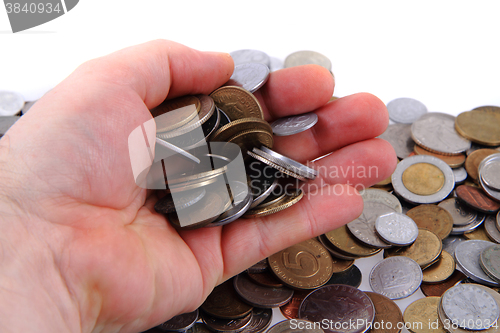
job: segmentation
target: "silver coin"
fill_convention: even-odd
[[[391,179],[394,190],[400,197],[409,202],[415,204],[420,204],[435,203],[441,201],[447,197],[452,191],[454,189],[455,183],[453,172],[449,166],[439,158],[427,155],[417,155],[406,158],[398,163],[396,169],[392,175]],[[439,168],[443,174],[446,182],[438,192],[431,195],[418,195],[412,192],[405,187],[402,180],[403,172],[410,166],[419,163],[426,163],[431,164]]]
[[[398,158],[403,159],[407,157],[414,151],[414,147],[415,143],[411,137],[411,125],[407,124],[393,124],[388,126],[385,132],[378,137],[387,141],[391,144],[395,151]]]
[[[455,250],[455,256],[456,262],[462,270],[465,275],[471,279],[479,283],[490,286],[498,287],[500,284],[489,277],[483,270],[480,265],[480,255],[483,250],[492,245],[495,244],[491,242],[482,240],[468,240],[458,245]]]
[[[270,67],[269,67],[271,72],[273,72],[277,70],[285,68],[282,60],[275,57],[270,57]]]
[[[500,282],[500,244],[495,244],[485,249],[481,252],[480,259],[480,265],[484,272],[495,281]]]
[[[485,219],[485,215],[483,214],[479,214],[473,222],[467,225],[461,226],[454,226],[450,234],[453,235],[460,235],[471,232],[478,228],[484,221]]]
[[[198,164],[200,163],[200,161],[197,157],[190,153],[164,140],[157,137],[156,140],[156,144],[157,144],[170,150],[189,160],[194,162]]]
[[[418,119],[423,115],[428,112],[427,108],[424,104],[417,100],[410,98],[398,98],[391,101],[387,104],[387,108],[389,115],[390,119],[397,123],[411,124]]]
[[[485,220],[484,223],[485,230],[487,234],[488,237],[497,243],[500,243],[500,232],[497,227],[496,224],[496,217],[493,215],[487,215]]]
[[[443,246],[443,250],[447,252],[454,257],[455,257],[455,250],[458,245],[462,242],[467,241],[464,237],[459,235],[457,236],[453,235],[449,235],[449,236],[442,240]]]
[[[394,212],[401,213],[402,209],[400,202],[395,196],[385,191],[376,189],[367,189],[361,192],[364,204],[363,212],[357,219],[347,224],[349,230],[358,240],[367,245],[379,248],[390,248],[392,245],[385,242],[377,235],[375,228],[375,224],[378,217],[385,214]]]
[[[235,66],[242,64],[249,63],[260,63],[270,67],[270,58],[267,54],[263,52],[258,50],[248,49],[243,49],[241,50],[234,51],[230,53],[230,54],[233,59]]]
[[[416,239],[418,235],[418,227],[412,219],[404,214],[392,212],[387,214],[382,215],[377,218],[375,224],[375,229],[378,235],[387,243],[398,246],[404,246],[411,245]]]
[[[486,185],[493,190],[500,191],[500,153],[488,156],[486,162],[481,166],[480,173],[482,181]]]
[[[273,134],[279,136],[286,136],[296,134],[307,130],[314,126],[318,122],[318,117],[315,113],[311,112],[311,113],[302,114],[297,116],[293,116],[281,118],[274,121],[271,125],[273,130]]]
[[[247,90],[252,93],[256,91],[264,85],[267,81],[269,77],[270,70],[266,65],[259,63],[244,63],[236,66],[232,75],[228,81],[225,85],[230,86],[238,86],[243,88]]]
[[[0,91],[0,116],[13,116],[20,112],[25,102],[23,97],[19,93],[8,91]]]
[[[458,184],[459,184],[463,183],[466,179],[468,175],[466,170],[465,167],[462,166],[462,167],[452,169],[455,179],[455,183]]]
[[[478,217],[478,213],[475,211],[469,208],[463,204],[456,198],[452,198],[441,201],[438,206],[448,211],[452,217],[454,226],[463,226],[468,225],[476,221]]]
[[[442,113],[427,113],[414,122],[411,127],[411,136],[416,143],[429,150],[447,154],[458,154],[466,151],[471,146],[471,142],[458,134],[455,129],[455,117],[451,115]]]
[[[452,323],[456,323],[463,328],[473,330],[483,330],[488,328],[495,324],[500,314],[500,310],[496,301],[491,294],[479,287],[473,284],[459,284],[449,289],[442,295],[441,304],[443,310],[445,314]]]
[[[260,149],[256,148],[252,149],[254,153],[263,157],[284,168],[302,176],[309,179],[313,180],[318,175],[317,171],[307,166],[287,157],[280,154],[262,145]]]
[[[4,135],[13,124],[18,120],[19,120],[20,116],[0,116],[0,137]]]
[[[279,177],[280,173],[273,168],[265,164],[258,161],[253,161],[248,164],[247,172],[249,179],[249,186],[252,192],[253,201],[249,209],[253,209],[259,205],[267,199],[278,185],[279,181],[278,175]]]
[[[25,115],[37,101],[27,101],[29,102],[25,102],[24,105],[21,110],[22,115]]]
[[[391,257],[384,259],[376,264],[371,270],[369,278],[370,285],[373,291],[383,295],[391,299],[398,299],[407,297],[414,293],[420,286],[423,277],[421,268],[414,260],[407,257],[400,256],[396,257]]]
[[[290,320],[285,320],[278,323],[272,326],[266,333],[325,333],[318,324],[319,323],[314,323],[310,321],[301,319],[292,319]]]
[[[206,225],[206,227],[211,227],[222,226],[230,223],[236,220],[242,216],[249,208],[252,202],[253,197],[250,190],[247,185],[241,182],[237,181],[232,181],[229,186],[233,200],[231,207],[226,211],[219,216],[216,220]]]
[[[284,63],[284,67],[286,68],[310,64],[316,64],[321,66],[325,68],[331,72],[331,66],[332,68],[331,62],[327,57],[320,53],[313,51],[309,51],[303,50],[305,51],[298,51],[291,54],[287,56]]]

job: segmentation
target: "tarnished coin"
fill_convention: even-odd
[[[255,308],[252,311],[252,318],[248,326],[245,327],[243,332],[248,333],[260,333],[265,331],[269,326],[272,320],[272,309]]]
[[[410,98],[398,98],[391,101],[387,104],[387,108],[389,115],[390,119],[397,123],[411,124],[418,119],[423,115],[428,112],[427,108],[424,104],[417,100]]]
[[[181,194],[175,196],[175,202],[171,194],[168,194],[162,198],[155,204],[154,208],[156,212],[166,214],[181,210],[191,206],[201,200],[205,196],[206,192],[206,188],[194,189],[196,190],[182,192]]]
[[[256,218],[265,216],[277,213],[290,207],[297,203],[302,199],[304,194],[302,190],[297,189],[290,193],[285,193],[281,200],[280,200],[275,203],[262,207],[263,204],[253,209],[246,211],[243,217],[246,218]]]
[[[299,133],[311,128],[318,122],[318,117],[315,113],[311,112],[295,116],[286,117],[275,120],[271,125],[274,135],[281,136],[287,136]]]
[[[418,233],[418,228],[415,222],[409,217],[400,213],[393,212],[379,216],[376,220],[375,227],[377,234],[386,242],[393,245],[402,246],[410,245],[417,239]]]
[[[391,299],[398,299],[407,297],[414,293],[419,287],[422,281],[422,271],[419,265],[413,260],[407,257],[399,256],[387,258],[377,263],[372,269],[370,273],[370,285],[372,290],[385,296]]]
[[[374,305],[375,309],[375,317],[373,322],[371,326],[370,333],[397,333],[401,332],[400,323],[404,322],[403,321],[403,316],[399,307],[395,302],[383,295],[377,293],[365,291],[365,293],[371,300]]]
[[[298,317],[298,311],[301,304],[303,300],[311,291],[312,290],[295,290],[291,300],[290,301],[290,302],[280,307],[280,310],[284,317],[288,319],[297,319]]]
[[[452,198],[441,201],[437,206],[444,209],[450,213],[452,217],[454,226],[463,226],[468,225],[472,223],[477,219],[478,215],[475,211],[465,206],[456,198]]]
[[[480,264],[482,268],[487,274],[490,277],[496,281],[500,282],[500,245],[496,244],[497,245],[492,245],[486,248],[481,252],[480,257]]]
[[[466,170],[465,167],[458,167],[460,168],[456,168],[452,169],[453,173],[454,173],[455,181],[456,184],[459,184],[464,183],[468,175]]]
[[[441,306],[447,318],[456,323],[463,328],[473,330],[483,330],[488,328],[495,324],[499,317],[500,311],[498,304],[491,294],[473,284],[460,284],[451,288],[444,293],[441,299]]]
[[[285,284],[293,288],[300,289],[312,289],[323,285],[330,279],[333,273],[332,260],[330,255],[326,249],[317,241],[313,239],[309,239],[272,255],[268,259],[270,268],[277,277]]]
[[[271,327],[266,333],[325,333],[318,324],[307,320],[297,319],[293,320],[286,320],[278,323]]]
[[[239,318],[230,319],[226,319],[214,317],[204,312],[201,312],[201,318],[211,331],[215,332],[224,333],[234,333],[242,331],[245,328],[249,326],[253,317],[253,312],[251,311],[246,315]]]
[[[418,155],[409,157],[398,163],[396,169],[392,175],[392,182],[395,192],[401,197],[407,201],[418,204],[435,203],[445,199],[451,192],[455,185],[455,181],[452,169],[446,163],[439,159],[428,155]]]
[[[234,289],[232,279],[230,279],[216,287],[214,289],[207,298],[200,308],[208,315],[218,318],[230,319],[241,318],[251,313],[253,307],[242,301]]]
[[[481,212],[488,214],[492,214],[498,212],[500,209],[500,203],[491,199],[480,189],[475,187],[464,185],[459,185],[455,190],[457,197],[460,201],[473,208]]]
[[[256,274],[267,271],[269,267],[268,263],[267,258],[266,258],[262,260],[253,265],[247,269],[248,274],[249,273]]]
[[[237,50],[229,53],[233,59],[235,66],[242,64],[249,63],[260,63],[265,65],[269,67],[270,65],[270,58],[267,54],[263,52],[258,50],[248,49],[244,49],[240,50]]]
[[[199,315],[198,309],[192,312],[178,315],[163,323],[157,326],[158,329],[162,331],[170,331],[183,332],[193,326],[198,319]]]
[[[8,91],[0,91],[0,116],[13,116],[20,112],[25,102],[23,97],[19,93]]]
[[[238,86],[243,88],[247,90],[252,93],[256,91],[264,85],[268,80],[270,71],[268,66],[264,64],[258,63],[246,63],[244,64],[236,65],[234,69],[233,73],[229,80],[225,85],[230,86]]]
[[[414,150],[415,143],[411,137],[411,125],[407,124],[390,124],[387,128],[385,132],[378,137],[389,142],[395,150],[396,154],[399,159],[403,159],[409,156]]]
[[[419,228],[425,229],[431,231],[435,234],[441,239],[445,238],[451,233],[453,226],[453,219],[449,212],[443,208],[433,205],[420,205],[409,210],[406,215],[412,219],[416,223]]]
[[[453,274],[446,280],[440,283],[432,284],[422,283],[420,287],[422,292],[426,296],[442,296],[443,293],[450,288],[456,285],[467,277],[461,272],[456,269]]]
[[[442,113],[427,113],[413,123],[411,129],[411,134],[414,141],[421,146],[429,150],[444,154],[456,155],[466,151],[471,146],[471,142],[458,134],[455,129],[455,117],[451,115]]]
[[[454,257],[454,252],[457,246],[462,242],[466,241],[466,239],[461,235],[457,236],[453,235],[451,235],[442,240],[443,246],[443,251],[447,252]]]
[[[451,277],[454,272],[456,267],[454,258],[446,251],[442,251],[440,257],[437,262],[436,262],[423,270],[423,283],[439,283],[444,281]]]
[[[466,159],[466,155],[463,153],[456,155],[445,155],[432,152],[425,149],[415,144],[414,149],[415,153],[419,155],[427,155],[431,156],[436,157],[442,160],[446,163],[452,168],[456,168],[460,167],[464,164]]]
[[[2,137],[15,122],[20,119],[20,116],[0,116],[0,137]]]
[[[338,250],[351,256],[358,257],[365,257],[374,255],[380,251],[380,249],[375,248],[367,246],[360,242],[350,233],[345,225],[344,225],[336,229],[328,232],[324,234],[327,240]]]
[[[496,107],[489,107],[487,106],[478,108],[472,111],[464,112],[460,114],[456,117],[455,126],[457,131],[466,138],[477,143],[489,146],[496,146],[500,145],[500,108]]]
[[[286,68],[304,65],[311,64],[316,64],[321,66],[325,68],[331,72],[331,61],[325,56],[317,52],[313,51],[309,51],[303,50],[305,51],[298,51],[291,54],[287,56],[284,62],[284,67]]]
[[[156,132],[161,133],[174,130],[186,124],[196,117],[201,107],[200,100],[195,96],[184,96],[169,100],[166,100],[156,107],[150,110],[156,124]]]
[[[217,107],[219,107],[229,118],[232,121],[244,118],[253,118],[264,119],[263,112],[259,103],[252,93],[249,92],[245,89],[235,86],[224,86],[219,88],[210,94],[214,101]]]
[[[418,236],[412,245],[405,247],[394,247],[390,249],[386,249],[384,252],[384,257],[404,256],[412,259],[423,268],[427,267],[438,260],[442,250],[442,244],[440,239],[434,232],[424,229],[419,229]]]
[[[500,286],[500,283],[490,278],[483,270],[480,265],[480,255],[483,250],[495,243],[481,240],[469,240],[459,244],[455,250],[455,256],[456,262],[466,276],[479,283],[486,285],[495,287]]]
[[[353,287],[345,285],[328,285],[317,289],[309,294],[303,301],[299,309],[299,318],[308,320],[319,323],[325,320],[332,324],[324,331],[335,333],[339,332],[348,333],[357,333],[366,332],[373,321],[375,316],[375,308],[370,298],[363,292]]]
[[[496,217],[493,215],[488,215],[485,220],[484,223],[484,227],[487,234],[489,238],[493,241],[497,243],[500,243],[500,232],[497,227],[496,224]]]
[[[283,283],[275,277],[275,275],[268,271],[267,270],[262,272],[256,273],[251,273],[247,271],[247,276],[254,282],[260,285],[268,287],[279,288],[283,287]],[[267,263],[267,258],[266,260],[266,265]]]
[[[196,322],[193,326],[186,331],[186,333],[211,333],[211,332],[208,327],[204,323],[200,322]],[[147,332],[149,333],[149,331]]]
[[[332,276],[326,284],[326,285],[337,284],[349,285],[356,288],[360,286],[362,279],[362,274],[360,270],[356,265],[352,265],[349,269],[341,272],[335,273]]]
[[[406,326],[411,333],[444,333],[448,332],[444,328],[443,324],[438,320],[438,306],[440,301],[440,297],[427,297],[416,300],[407,306],[403,315]]]
[[[479,149],[470,154],[467,158],[465,163],[465,167],[469,176],[477,183],[479,179],[478,180],[479,174],[479,165],[484,159],[490,155],[498,153],[498,150],[492,149]]]
[[[388,248],[392,246],[385,242],[376,234],[375,227],[375,223],[377,218],[382,215],[393,212],[402,213],[402,208],[400,202],[395,196],[384,191],[375,189],[366,189],[361,193],[364,204],[363,213],[355,220],[347,224],[349,231],[360,241],[367,245],[379,248]]]
[[[263,308],[269,308],[278,307],[287,303],[292,298],[293,290],[285,287],[278,288],[263,286],[255,283],[245,274],[240,274],[233,278],[234,287],[239,296],[247,303],[253,306]]]

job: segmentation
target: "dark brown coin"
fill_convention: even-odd
[[[214,317],[207,314],[201,311],[201,317],[203,321],[208,327],[212,331],[219,332],[232,333],[239,332],[249,325],[252,319],[253,314],[251,310],[247,315],[241,318],[231,319],[223,319]]]
[[[361,284],[362,278],[362,274],[359,268],[355,264],[346,270],[342,272],[334,273],[330,279],[325,285],[339,284],[343,284],[352,286],[356,288]]]
[[[466,157],[464,153],[461,153],[457,155],[450,156],[432,152],[425,149],[415,144],[414,149],[414,150],[417,155],[428,155],[436,157],[442,160],[452,168],[457,168],[461,166],[465,163]]]
[[[244,317],[252,311],[252,306],[249,305],[241,300],[234,288],[232,279],[227,281],[216,287],[201,306],[201,309],[210,316],[226,319],[232,319]]]
[[[254,308],[252,312],[252,319],[249,324],[243,329],[242,333],[258,333],[262,332],[268,328],[271,322],[272,318],[272,309]]]
[[[238,294],[244,301],[253,306],[263,308],[269,308],[278,307],[287,303],[293,297],[293,290],[285,287],[280,288],[276,288],[264,286],[255,283],[245,274],[236,275],[233,280],[235,289]]]
[[[363,292],[353,287],[346,285],[328,285],[319,288],[309,294],[302,303],[299,309],[299,318],[315,322],[321,322],[325,319],[333,324],[323,331],[327,332],[358,333],[367,331],[367,326],[373,322],[375,315],[375,309],[373,304],[369,297]]]
[[[265,258],[247,269],[247,272],[250,273],[259,273],[267,271],[269,267],[268,263],[267,258]]]
[[[185,332],[188,333],[211,333],[211,332],[207,326],[203,323],[199,322],[197,322],[190,328]]]
[[[483,190],[475,187],[464,185],[459,185],[455,190],[457,196],[459,200],[463,202],[467,205],[479,211],[484,213],[491,214],[495,213],[500,210],[500,203],[491,199],[485,194]]]
[[[182,332],[190,328],[198,320],[199,314],[198,310],[188,313],[178,315],[163,323],[157,326],[158,329],[162,331],[177,331]]]
[[[470,178],[472,178],[477,184],[478,180],[478,174],[479,176],[478,169],[479,165],[483,159],[492,154],[494,154],[498,153],[498,150],[492,149],[480,149],[471,153],[467,158],[465,163],[465,167],[468,174]]]
[[[250,279],[254,282],[260,285],[270,287],[278,288],[283,287],[283,283],[274,276],[273,274],[268,271],[263,271],[265,272],[255,273],[249,273],[247,274]]]
[[[280,307],[280,310],[284,317],[288,319],[297,319],[298,317],[298,312],[300,305],[305,297],[312,291],[308,290],[295,290],[291,300],[286,304]]]
[[[403,316],[399,307],[394,301],[380,294],[373,292],[364,292],[371,300],[375,308],[375,316],[370,333],[395,333],[402,332],[398,325],[398,323],[403,322]]]
[[[438,284],[432,284],[422,283],[420,287],[422,292],[426,296],[441,296],[447,290],[466,278],[466,277],[461,271],[455,270],[451,277],[444,281]]]
[[[435,233],[441,240],[447,237],[451,233],[453,226],[453,219],[450,213],[445,209],[435,205],[429,204],[423,204],[425,205],[420,205],[409,210],[406,215],[413,219],[419,228],[426,229]]]

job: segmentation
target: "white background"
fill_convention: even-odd
[[[331,59],[336,80],[335,96],[339,97],[358,92],[371,92],[386,103],[397,97],[412,97],[426,104],[429,110],[454,114],[482,105],[500,105],[500,3],[492,1],[470,2],[419,1],[411,3],[407,1],[240,1],[82,0],[75,8],[60,18],[24,32],[12,34],[5,9],[0,7],[0,89],[21,92],[27,100],[37,99],[72,72],[74,68],[86,60],[107,54],[122,48],[158,38],[170,39],[197,49],[228,52],[245,48],[257,49],[282,59],[296,50],[312,50],[320,52]],[[355,262],[364,270],[361,290],[370,290],[367,278],[373,259]],[[413,297],[398,302],[403,309],[413,300],[422,296],[419,290]]]

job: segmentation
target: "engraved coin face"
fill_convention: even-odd
[[[411,245],[417,238],[418,234],[418,228],[415,222],[409,217],[400,213],[393,212],[379,216],[376,220],[375,227],[377,234],[385,241],[390,244],[401,246]]]
[[[370,285],[372,290],[385,296],[391,299],[398,299],[407,297],[414,293],[419,287],[422,281],[422,271],[419,265],[413,260],[407,257],[397,256],[399,257],[389,257],[377,263],[372,269],[370,273]]]
[[[259,103],[255,97],[248,90],[235,86],[224,86],[211,93],[210,95],[213,99],[217,107],[219,107],[229,118],[232,121],[243,118],[255,118],[264,119],[263,112]]]
[[[444,281],[440,283],[433,284],[429,283],[422,283],[420,287],[422,293],[426,296],[441,296],[445,291],[454,286],[462,281],[467,278],[463,273],[456,269],[453,274],[449,278]]]
[[[423,268],[425,268],[436,261],[441,253],[442,249],[442,244],[439,237],[431,231],[424,229],[419,229],[418,236],[412,245],[405,247],[395,247],[385,250],[384,254],[386,257],[399,256],[404,256],[412,259],[416,262]]]
[[[241,50],[237,50],[230,53],[230,54],[233,59],[235,66],[242,64],[249,63],[258,63],[263,64],[269,67],[270,65],[270,58],[267,54],[263,52],[258,50],[248,49],[243,49]]]
[[[285,68],[298,66],[310,64],[316,64],[321,66],[325,68],[331,72],[331,61],[325,56],[317,52],[313,51],[297,51],[287,56],[284,63]]]
[[[316,124],[318,120],[318,116],[314,113],[307,113],[297,116],[293,116],[281,118],[274,121],[271,125],[274,135],[281,136],[286,136],[296,134],[304,131],[312,127]]]
[[[481,288],[472,284],[459,284],[445,292],[442,297],[442,307],[445,314],[452,322],[456,322],[462,328],[474,330],[483,330],[493,326],[499,317],[500,312],[498,304],[490,294]]]
[[[442,324],[438,319],[438,306],[440,301],[440,297],[426,297],[417,300],[408,305],[403,315],[405,321],[408,325],[410,331],[416,333],[445,333],[447,332]],[[434,327],[430,327],[430,324],[435,322],[439,323]]]
[[[423,115],[428,112],[427,108],[424,104],[417,100],[410,98],[398,98],[393,100],[387,104],[387,108],[389,115],[390,119],[397,123],[411,124],[418,119]]]
[[[409,156],[413,152],[415,144],[411,136],[411,125],[407,124],[390,124],[387,128],[385,132],[378,137],[389,142],[395,150],[396,154],[399,159],[403,159]]]
[[[445,239],[449,235],[452,230],[453,226],[453,219],[450,213],[445,209],[435,205],[419,205],[409,210],[406,215],[411,218],[412,218],[419,228],[426,229],[431,231],[437,235],[441,239]]]
[[[252,93],[256,91],[266,83],[268,79],[270,71],[268,66],[260,63],[246,63],[235,66],[233,73],[229,80],[225,85],[230,86],[238,86],[243,88],[247,90]]]
[[[13,116],[20,112],[23,107],[25,102],[23,97],[19,94],[14,92],[6,91],[0,91],[0,116]]]
[[[455,258],[457,263],[465,274],[471,279],[479,283],[495,287],[500,286],[500,283],[490,278],[481,267],[480,262],[480,256],[482,251],[494,244],[494,243],[482,240],[470,240],[460,243],[455,250]]]

